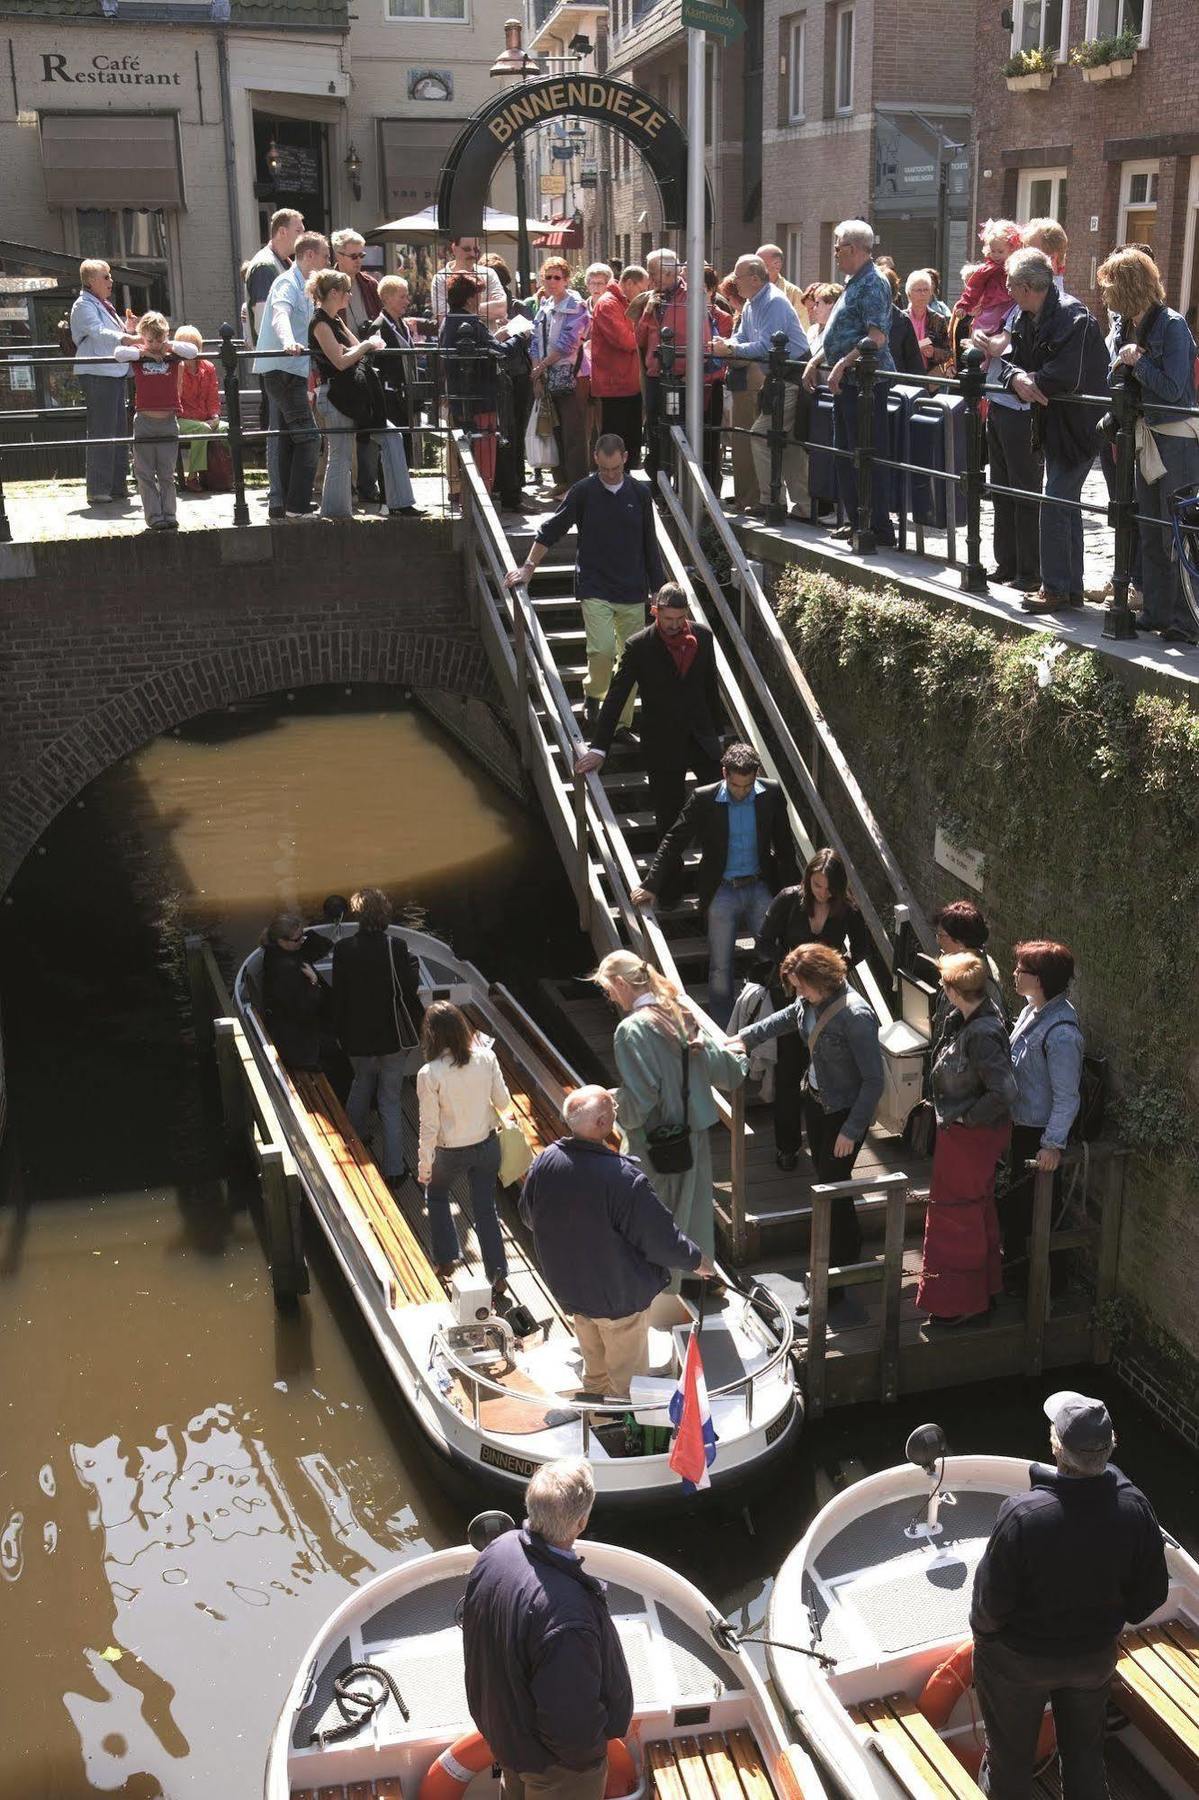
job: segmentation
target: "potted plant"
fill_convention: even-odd
[[[1053,50],[1035,48],[1016,52],[1005,64],[1002,71],[1009,91],[1046,90],[1052,85],[1056,71],[1056,62]]]
[[[1084,80],[1094,82],[1126,78],[1134,70],[1141,34],[1135,29],[1129,29],[1119,34],[1082,42],[1070,50],[1070,62],[1081,70]]]

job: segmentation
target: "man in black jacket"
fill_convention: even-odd
[[[601,766],[611,747],[619,718],[635,687],[639,690],[641,746],[659,843],[682,810],[689,768],[699,783],[717,782],[720,774],[720,709],[713,635],[707,627],[692,621],[687,594],[678,584],[665,583],[653,598],[654,623],[629,639],[602,706],[591,743],[576,759],[576,771],[583,774]]]
[[[351,896],[351,911],[358,921],[358,932],[334,943],[332,964],[334,1030],[354,1069],[354,1078],[345,1107],[358,1138],[366,1144],[370,1112],[376,1100],[383,1129],[384,1150],[382,1174],[391,1183],[402,1181],[408,1173],[403,1144],[402,1087],[408,1053],[417,1043],[423,1009],[418,992],[419,966],[402,939],[387,934],[392,915],[389,898],[378,889],[363,889]]]
[[[709,1014],[720,1026],[726,1026],[733,1002],[733,970],[736,941],[741,934],[757,938],[774,894],[798,877],[797,861],[783,793],[778,784],[762,778],[759,754],[749,744],[732,744],[722,753],[722,781],[696,789],[661,843],[642,886],[631,895],[637,905],[653,905],[661,894],[675,892],[682,877],[684,851],[698,839],[702,855],[698,871],[699,906],[707,917],[709,948]]]
[[[1154,1613],[1168,1597],[1169,1581],[1161,1531],[1149,1502],[1109,1461],[1116,1439],[1103,1402],[1063,1390],[1044,1402],[1056,1467],[1032,1464],[1030,1491],[1005,1500],[976,1574],[970,1622],[974,1636],[974,1681],[985,1725],[986,1751],[980,1782],[990,1800],[1028,1800],[1044,1706],[1052,1704],[1064,1796],[1106,1796],[1103,1744],[1106,1703],[1122,1630]]]
[[[503,1533],[484,1548],[467,1581],[462,1618],[466,1692],[471,1716],[502,1768],[504,1800],[601,1800],[606,1783],[608,1738],[624,1736],[632,1719],[633,1695],[627,1663],[609,1611],[603,1584],[587,1574],[574,1545],[588,1524],[596,1490],[589,1463],[581,1457],[543,1463],[527,1484],[525,1526]]]
[[[1032,448],[1045,450],[1045,499],[1078,502],[1099,444],[1098,423],[1104,409],[1065,398],[1077,394],[1103,395],[1107,390],[1107,356],[1098,325],[1083,303],[1057,290],[1052,262],[1041,250],[1025,249],[1012,253],[1005,267],[1011,299],[1022,309],[1012,328],[1010,349],[995,371],[1001,384],[1021,400],[1032,404]],[[1024,611],[1043,613],[1084,604],[1082,516],[1075,506],[1049,504],[1040,507],[1040,546],[1041,588],[1023,601]]]

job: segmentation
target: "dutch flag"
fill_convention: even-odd
[[[669,1403],[669,1415],[676,1432],[669,1455],[669,1466],[681,1479],[687,1493],[710,1486],[709,1468],[717,1454],[717,1437],[712,1423],[699,1345],[698,1326],[692,1325],[683,1372]]]

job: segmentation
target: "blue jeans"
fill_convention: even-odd
[[[707,915],[709,950],[709,1014],[722,1028],[727,1024],[733,1003],[733,965],[737,938],[742,935],[757,937],[772,899],[767,885],[759,879],[751,884],[737,887],[723,881],[710,902]]]
[[[267,441],[267,464],[269,483],[268,507],[273,512],[305,513],[311,506],[313,484],[320,454],[320,438],[308,403],[306,378],[272,369],[261,377],[268,398],[270,426],[273,435]]]
[[[1043,504],[1040,513],[1040,555],[1042,588],[1048,594],[1064,597],[1083,595],[1083,515],[1075,508]],[[1045,496],[1047,501],[1056,498],[1078,501],[1094,458],[1089,456],[1084,462],[1067,464],[1050,453],[1046,457]]]
[[[1199,481],[1199,446],[1191,439],[1156,436],[1155,441],[1166,471],[1154,484],[1143,481],[1138,468],[1136,482],[1138,513],[1166,521],[1162,528],[1138,525],[1141,545],[1143,613],[1147,624],[1160,630],[1173,626],[1194,635],[1199,627],[1184,596],[1167,502],[1177,488]]]
[[[834,444],[837,449],[855,450],[858,442],[858,388],[852,379],[845,379],[834,398]],[[889,506],[892,477],[890,469],[875,464],[872,474],[871,503],[871,524],[878,546],[893,546],[895,541]],[[836,476],[840,498],[849,524],[856,530],[858,523],[858,488],[856,466],[846,457],[836,457]],[[873,444],[876,454],[887,455],[888,434],[887,411],[888,383],[878,382],[873,389]]]
[[[327,455],[320,509],[323,518],[349,518],[353,516],[351,477],[353,448],[355,440],[353,421],[329,402],[327,385],[321,385],[316,394],[316,409],[318,421],[327,433]],[[401,433],[392,426],[370,435],[382,465],[385,497],[389,508],[409,507],[415,503],[408,472]],[[362,454],[360,450],[360,471],[362,466]]]
[[[475,1230],[488,1280],[493,1283],[507,1275],[507,1264],[495,1206],[495,1194],[501,1156],[499,1135],[494,1132],[478,1144],[458,1147],[440,1147],[435,1151],[431,1177],[426,1193],[435,1261],[439,1264],[453,1263],[461,1256],[461,1249],[450,1206],[450,1189],[457,1177],[467,1175]]]
[[[354,1074],[346,1106],[347,1115],[359,1138],[365,1143],[371,1107],[376,1101],[384,1135],[383,1175],[389,1180],[400,1179],[407,1172],[403,1140],[402,1087],[408,1052],[400,1050],[393,1053],[378,1055],[349,1055]]]

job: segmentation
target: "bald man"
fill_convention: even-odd
[[[628,1399],[631,1378],[647,1369],[649,1314],[653,1299],[667,1287],[671,1268],[709,1279],[715,1271],[698,1246],[680,1232],[637,1161],[609,1147],[616,1120],[616,1103],[608,1089],[589,1085],[569,1094],[562,1110],[568,1134],[539,1153],[528,1171],[520,1204],[521,1215],[534,1234],[539,1268],[559,1305],[572,1315],[583,1359],[583,1390],[592,1399]]]
[[[756,254],[766,265],[771,284],[779,289],[793,307],[805,331],[809,323],[808,313],[802,299],[802,290],[783,275],[784,252],[777,244],[766,244],[758,248]]]

